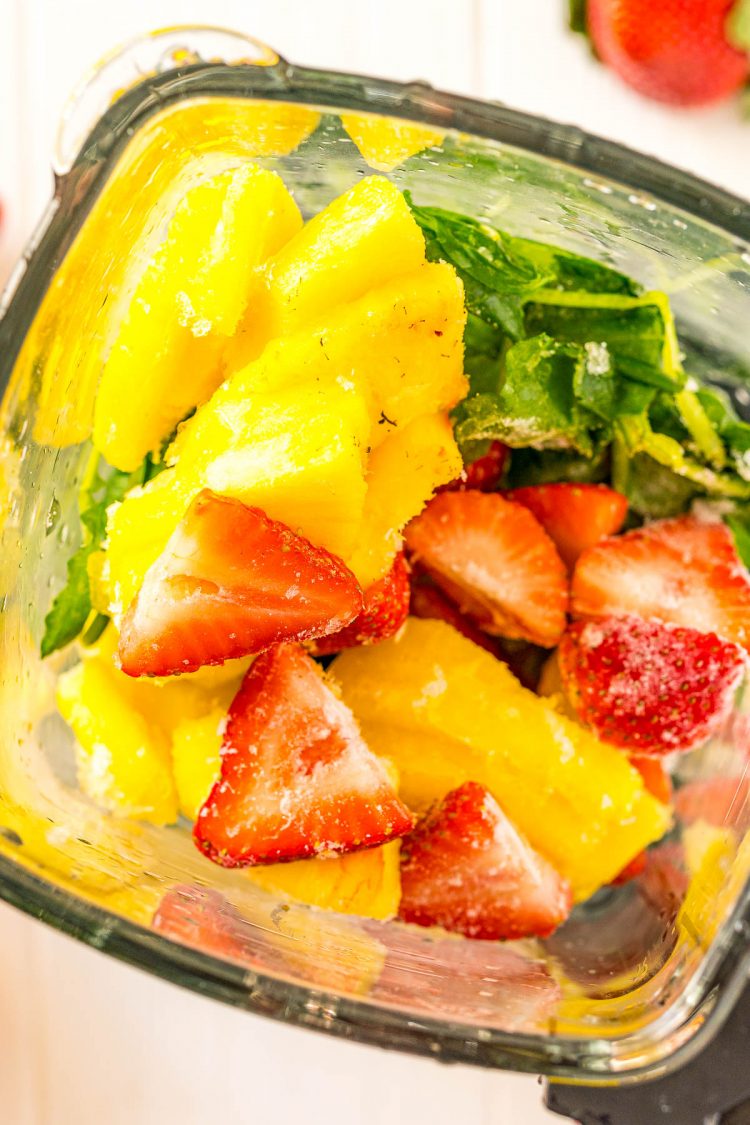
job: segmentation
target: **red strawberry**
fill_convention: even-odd
[[[735,692],[745,672],[746,656],[738,646],[722,641],[712,634],[632,617],[611,617],[589,622],[574,623],[564,635],[558,650],[561,677],[568,696],[582,721],[591,727],[603,739],[623,749],[651,755],[690,750],[703,742],[729,717]]]
[[[645,850],[639,852],[620,872],[615,878],[611,880],[611,885],[616,886],[623,885],[642,875],[646,868],[648,859],[648,854]]]
[[[556,644],[564,628],[568,594],[566,570],[550,538],[527,509],[494,493],[467,491],[440,493],[406,529],[406,547],[447,595],[485,631],[511,638],[525,639],[548,648]]]
[[[572,582],[572,611],[574,616],[586,618],[632,613],[645,618],[654,618],[708,632],[750,648],[750,576],[738,557],[731,533],[723,523],[703,522],[689,515],[680,518],[657,521],[613,539],[605,540],[584,552],[575,567]]]
[[[721,776],[689,782],[678,790],[674,798],[675,812],[685,826],[701,820],[716,827],[730,826],[739,827],[744,831],[750,822],[750,778],[746,774],[730,777]]]
[[[286,525],[270,519],[260,510],[204,490],[195,498],[158,560],[147,571],[141,590],[127,612],[122,627],[119,650],[122,669],[131,676],[176,674],[260,651],[279,641],[308,639],[338,631],[355,618],[362,608],[362,592],[354,576],[341,560],[292,532]]]
[[[479,784],[468,782],[448,794],[438,808],[419,824],[402,848],[402,896],[399,916],[405,921],[425,926],[437,925],[470,938],[493,940],[549,935],[567,917],[572,903],[569,885],[519,834],[488,790]]]
[[[220,957],[245,963],[252,963],[251,942],[243,939],[243,931],[246,939],[253,932],[253,928],[219,892],[187,885],[175,887],[164,895],[152,919],[152,928],[181,943]]]
[[[630,763],[641,774],[645,788],[651,795],[664,804],[671,804],[673,791],[671,779],[662,762],[659,758],[639,755],[630,755]]]
[[[726,25],[734,0],[587,0],[588,30],[597,53],[603,62],[617,72],[626,83],[641,93],[661,101],[685,106],[705,104],[728,96],[741,87],[748,77],[748,56],[728,42]]]
[[[473,643],[500,658],[499,643],[497,639],[486,634],[474,624],[471,619],[461,613],[457,606],[433,584],[428,580],[418,580],[412,583],[410,610],[411,615],[420,618],[435,619],[445,621]]]
[[[383,766],[364,744],[351,711],[334,695],[313,659],[299,646],[286,644],[274,647],[255,660],[231,706],[223,741],[221,776],[200,811],[193,833],[197,844],[214,862],[230,867],[337,854],[377,845],[410,831],[412,817],[391,786]]]
[[[408,616],[410,595],[409,570],[404,554],[400,551],[387,574],[366,589],[364,595],[364,607],[358,616],[343,630],[315,640],[309,649],[316,655],[325,655],[336,653],[345,648],[374,644],[386,639],[398,631]]]
[[[514,489],[507,494],[508,498],[528,508],[554,542],[562,559],[571,571],[582,552],[608,536],[613,535],[621,529],[627,513],[628,503],[623,495],[603,485],[593,484],[555,483]]]
[[[490,444],[485,454],[466,465],[461,476],[449,484],[443,486],[437,491],[474,490],[489,492],[496,490],[500,484],[510,450],[504,443],[494,439]]]

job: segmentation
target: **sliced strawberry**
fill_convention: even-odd
[[[410,596],[409,570],[404,554],[400,551],[387,574],[366,589],[364,595],[364,607],[358,616],[341,631],[318,639],[311,644],[310,649],[315,655],[326,655],[338,652],[344,648],[375,644],[395,634],[401,627],[408,616]]]
[[[245,963],[252,963],[251,946],[247,938],[253,929],[218,891],[187,885],[175,887],[164,895],[152,919],[152,928],[181,943],[220,957]]]
[[[412,583],[410,607],[411,616],[445,621],[473,643],[500,658],[499,642],[497,638],[490,636],[475,625],[470,618],[463,614],[454,603],[437,587],[429,579],[418,579]]]
[[[433,498],[422,513],[406,529],[406,545],[416,561],[456,603],[461,611],[476,619],[481,628],[490,633],[527,640],[548,648],[556,644],[564,628],[568,596],[566,569],[549,536],[527,509],[494,493],[467,491],[442,493]]]
[[[355,577],[341,560],[292,532],[286,525],[270,519],[260,510],[204,490],[195,498],[158,560],[147,571],[141,590],[127,612],[122,625],[119,652],[122,669],[131,676],[177,674],[263,650],[280,641],[308,639],[339,631],[356,617],[362,607],[362,593]]]
[[[750,778],[745,774],[733,777],[716,777],[689,782],[679,789],[675,795],[674,802],[676,814],[684,825],[689,825],[701,820],[715,827],[739,827],[744,831],[750,823]]]
[[[515,489],[507,494],[508,498],[529,508],[555,544],[562,559],[571,571],[582,552],[606,537],[613,535],[621,529],[627,514],[628,504],[623,495],[601,484],[552,483]]]
[[[499,486],[510,451],[507,445],[497,440],[492,440],[485,454],[466,464],[461,476],[449,484],[443,486],[437,491],[453,491],[474,490],[489,492],[496,490]]]
[[[616,538],[605,540],[584,552],[576,565],[572,582],[572,613],[578,617],[597,617],[615,614],[634,614],[646,618],[655,618],[708,632],[750,648],[750,576],[738,557],[731,533],[723,523],[703,521],[689,515],[679,518],[655,522]]]
[[[348,852],[384,843],[411,830],[413,820],[390,783],[382,764],[365,745],[351,711],[334,695],[313,659],[299,646],[286,644],[274,647],[255,660],[231,706],[223,741],[221,775],[200,811],[193,831],[197,846],[217,863],[229,867],[266,863]]]
[[[647,866],[648,854],[644,849],[638,853],[620,872],[615,878],[611,880],[611,885],[616,886],[623,885],[642,875]]]
[[[570,886],[519,834],[486,787],[469,781],[447,795],[438,808],[421,822],[402,848],[402,897],[400,911],[401,920],[425,926],[437,925],[470,938],[496,940],[549,935],[567,917],[571,906]]]
[[[629,759],[630,763],[641,774],[646,790],[663,804],[670,804],[672,800],[673,790],[671,779],[662,762],[659,758],[640,755],[631,755]]]
[[[689,750],[705,741],[729,717],[735,692],[745,672],[746,656],[739,647],[712,634],[634,617],[606,617],[595,621],[574,623],[565,634],[557,651],[564,689],[582,721],[591,727],[603,739],[623,749],[651,755]]]

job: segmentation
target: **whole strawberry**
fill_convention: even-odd
[[[750,70],[749,55],[732,44],[728,22],[740,0],[587,0],[587,29],[598,56],[635,90],[657,100],[683,106],[703,105],[730,96],[747,81]]]

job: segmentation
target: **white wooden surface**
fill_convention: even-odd
[[[299,1120],[330,1125],[393,1125],[427,1119],[434,1125],[541,1125],[558,1120],[541,1108],[539,1087],[532,1078],[454,1068],[332,1041],[229,1010],[123,967],[0,905],[0,1121],[5,1125],[199,1125],[272,1120],[283,1125]],[[733,105],[690,114],[662,109],[629,93],[589,58],[583,44],[564,33],[562,0],[382,0],[372,4],[335,0],[133,0],[110,4],[97,0],[0,0],[0,194],[6,220],[0,236],[0,281],[7,275],[50,193],[49,155],[60,108],[70,86],[105,50],[145,29],[191,21],[235,27],[265,40],[293,60],[408,79],[420,76],[448,89],[491,97],[608,135],[693,170],[745,196],[750,194],[750,123],[742,124]]]

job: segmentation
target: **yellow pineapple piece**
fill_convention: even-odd
[[[389,919],[397,914],[400,898],[400,881],[399,840],[384,845],[329,859],[315,859],[272,865],[251,870],[248,874],[252,881],[269,892],[282,895],[319,908],[377,919]]]
[[[227,709],[218,707],[208,713],[196,718],[184,719],[175,726],[172,741],[172,762],[180,810],[187,817],[192,820],[196,819],[214,784],[219,779],[221,763],[220,753],[224,727],[227,716]]]
[[[669,810],[646,792],[641,777],[624,756],[554,710],[551,704],[521,686],[507,667],[444,623],[410,618],[397,636],[374,647],[349,650],[338,657],[330,671],[341,687],[343,698],[369,732],[378,724],[439,739],[441,748],[451,742],[455,752],[456,780],[476,780],[490,789],[522,833],[571,882],[577,899],[585,898],[614,877],[639,851],[662,836],[670,824]],[[400,760],[398,739],[393,739],[388,752],[406,782],[409,762]]]
[[[398,791],[405,804],[415,813],[422,815],[433,805],[441,801],[446,794],[467,781],[465,767],[457,755],[455,742],[436,733],[393,726],[383,722],[359,718],[359,724],[363,737],[369,748],[386,762],[390,761],[396,766],[399,778]]]
[[[166,220],[178,194],[201,176],[211,175],[257,156],[280,155],[290,152],[316,128],[320,114],[308,107],[212,97],[180,102],[152,116],[130,141],[56,274],[23,345],[13,375],[14,392],[33,402],[33,437],[38,443],[62,446],[82,442],[90,436],[103,351],[120,316],[119,299],[134,258],[148,248],[150,229]]]
[[[464,466],[448,418],[442,414],[430,414],[416,418],[403,428],[395,431],[374,451],[370,459],[362,523],[356,538],[356,547],[345,559],[364,588],[386,573],[402,543],[401,532],[408,522],[421,511],[437,487],[456,478]]]
[[[222,378],[221,351],[223,339],[234,331],[250,297],[255,269],[301,227],[302,220],[295,203],[276,174],[246,164],[198,183],[180,200],[163,241],[140,279],[103,368],[96,400],[94,419],[94,444],[112,465],[127,471],[135,469],[146,453],[156,448],[191,408],[207,399]]]
[[[70,724],[77,741],[76,755],[80,787],[93,801],[120,816],[136,817],[160,825],[172,823],[177,819],[177,799],[172,773],[168,741],[160,730],[147,722],[131,705],[118,683],[119,673],[101,660],[91,659],[80,663],[59,678],[57,692],[57,703],[62,717]]]
[[[286,244],[267,265],[269,336],[286,334],[304,325],[320,321],[330,310],[355,299],[391,279],[414,271],[424,260],[424,238],[402,194],[396,186],[383,177],[371,177],[360,181],[308,221],[300,232]]]
[[[146,571],[156,561],[186,510],[192,494],[181,487],[173,470],[166,470],[145,486],[132,490],[121,503],[112,506],[108,513],[108,526],[105,557],[102,564],[96,564],[96,589],[97,609],[103,600],[106,604],[105,611],[111,614],[117,624],[140,588]]]
[[[389,172],[410,157],[428,148],[441,145],[444,137],[444,132],[397,119],[368,114],[341,114],[342,124],[363,157],[371,167],[382,172]]]

